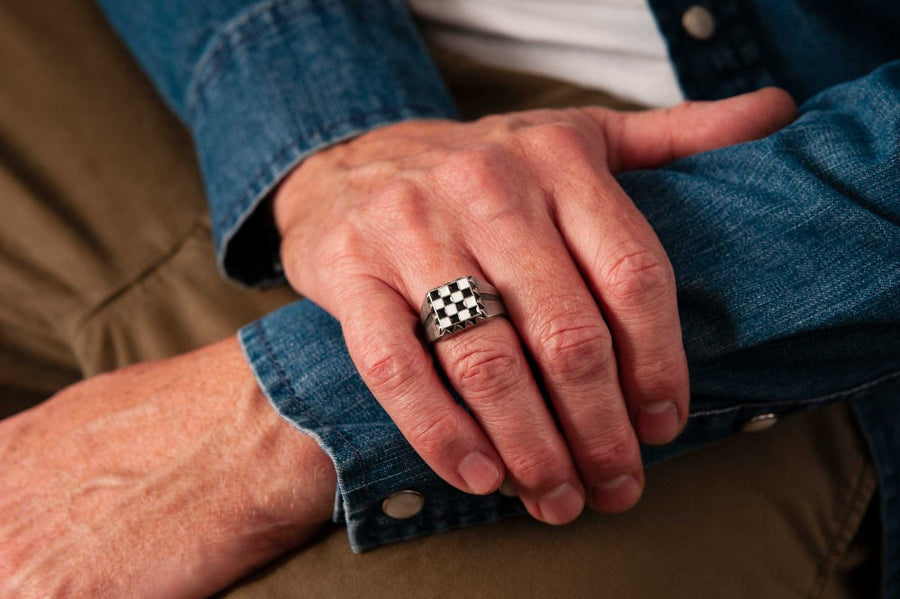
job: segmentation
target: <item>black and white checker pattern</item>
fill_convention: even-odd
[[[428,300],[437,323],[438,334],[442,335],[460,330],[480,319],[486,318],[482,301],[471,277],[464,277],[429,291]]]

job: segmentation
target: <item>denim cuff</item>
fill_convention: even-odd
[[[260,386],[276,411],[294,427],[315,439],[332,460],[338,476],[333,521],[346,524],[352,550],[359,552],[384,544],[526,513],[520,500],[497,493],[481,497],[464,493],[441,480],[418,456],[365,385],[348,354],[339,323],[325,311],[307,299],[286,306],[243,328],[238,334],[242,348]],[[899,371],[877,379],[820,396],[766,401],[712,401],[696,398],[684,432],[674,443],[659,447],[641,447],[644,464],[649,466],[733,435],[762,413],[778,417],[798,411],[812,409],[834,401],[867,399],[878,389],[898,389]],[[415,491],[425,500],[421,510],[407,518],[392,518],[382,509],[386,499],[402,491]]]
[[[255,4],[226,23],[208,43],[186,91],[184,115],[193,132],[209,198],[219,267],[227,276],[251,286],[282,281],[277,234],[263,200],[293,167],[313,152],[378,127],[409,119],[456,117],[455,107],[401,1],[358,2],[354,0],[277,0]]]
[[[454,488],[437,477],[415,452],[364,384],[348,354],[339,323],[326,312],[307,299],[289,305],[243,328],[238,334],[241,345],[261,387],[277,412],[299,430],[313,437],[333,460],[337,475],[334,521],[346,524],[352,550],[360,552],[381,544],[417,537],[428,533],[486,522],[526,512],[520,501],[497,493],[485,496],[469,495]],[[410,517],[401,519],[389,517],[382,509],[384,501],[393,494],[406,490],[418,492],[424,499],[423,509]]]

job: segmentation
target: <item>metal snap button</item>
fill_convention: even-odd
[[[753,433],[763,431],[773,426],[778,421],[778,417],[772,413],[768,413],[766,414],[758,415],[752,418],[743,424],[741,428],[742,432]]]
[[[682,16],[682,25],[686,32],[693,38],[700,41],[705,41],[711,38],[715,31],[716,25],[715,19],[710,10],[703,6],[699,5],[694,5],[686,10]]]
[[[414,516],[420,512],[424,506],[425,500],[423,495],[413,490],[402,490],[392,494],[383,501],[382,506],[383,512],[388,516],[395,519],[406,519]]]

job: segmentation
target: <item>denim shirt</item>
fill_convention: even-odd
[[[803,0],[700,0],[716,17],[716,33],[704,42],[693,38],[681,26],[681,15],[694,1],[650,0],[687,98],[716,99],[770,85],[785,87],[802,105],[798,121],[765,139],[689,157],[656,170],[625,173],[617,178],[655,229],[675,268],[685,345],[691,372],[692,409],[683,435],[668,447],[643,449],[647,465],[735,434],[743,423],[760,414],[784,415],[839,400],[852,402],[878,468],[882,498],[885,597],[900,597],[900,180],[900,4],[891,0],[860,0],[820,4],[813,12]],[[220,267],[226,275],[248,284],[279,283],[278,237],[264,202],[282,176],[312,152],[372,129],[410,118],[455,118],[454,107],[401,0],[160,0],[142,3],[99,1],[172,108],[192,130],[206,183]],[[439,480],[410,447],[364,385],[348,355],[337,321],[304,299],[243,328],[239,338],[259,382],[275,408],[297,428],[315,437],[334,461],[338,474],[334,519],[345,523],[354,550],[525,512],[516,498],[466,495]],[[407,519],[394,519],[382,512],[382,502],[394,492],[413,489],[425,496],[423,511]]]

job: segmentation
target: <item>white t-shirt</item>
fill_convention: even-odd
[[[666,46],[646,0],[406,0],[412,12],[421,19],[423,34],[438,44],[454,50],[488,65],[548,76],[607,92],[649,106],[668,106],[684,100]]]

